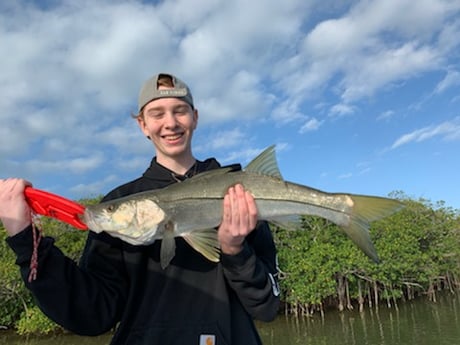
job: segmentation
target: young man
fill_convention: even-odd
[[[39,267],[37,279],[31,282],[27,280],[32,252],[32,231],[30,210],[24,198],[24,188],[31,183],[20,179],[0,180],[0,218],[9,235],[8,242],[17,255],[17,262],[26,285],[32,292],[44,313],[70,331],[84,335],[98,335],[118,326],[111,344],[160,344],[201,345],[230,344],[243,345],[262,344],[252,319],[269,321],[276,317],[279,303],[276,275],[275,248],[270,230],[265,222],[257,222],[257,208],[253,198],[240,184],[230,188],[224,198],[222,221],[217,231],[221,249],[220,263],[210,262],[194,250],[182,239],[176,238],[176,255],[166,269],[160,268],[160,240],[148,246],[133,246],[107,234],[90,232],[79,266],[68,258],[55,246],[52,238],[43,237],[38,250]],[[180,79],[168,74],[159,74],[148,80],[141,89],[136,119],[142,132],[155,145],[156,155],[142,177],[116,188],[104,197],[104,201],[177,183],[198,173],[221,167],[214,157],[201,162],[194,158],[191,147],[192,137],[198,121],[198,112],[195,108],[190,90]]]

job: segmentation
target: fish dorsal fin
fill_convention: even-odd
[[[282,179],[282,175],[281,174],[276,160],[275,151],[275,144],[266,149],[249,163],[244,170],[247,172],[257,173]]]

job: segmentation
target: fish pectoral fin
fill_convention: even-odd
[[[168,266],[175,255],[176,244],[175,242],[174,233],[172,230],[168,229],[164,232],[161,245],[160,252],[160,264],[162,268],[163,269],[164,269]]]
[[[192,248],[201,254],[209,260],[213,262],[219,262],[220,258],[220,248],[217,236],[217,231],[214,229],[206,229],[204,230],[196,230],[186,233],[182,234],[182,236]]]

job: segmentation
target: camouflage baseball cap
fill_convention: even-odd
[[[173,75],[165,73],[162,73],[155,75],[146,81],[143,85],[139,94],[138,101],[138,111],[140,112],[145,105],[150,102],[157,99],[164,98],[177,98],[181,99],[186,102],[194,108],[193,102],[193,98],[189,88],[183,81]],[[165,89],[158,89],[158,79],[164,76],[170,78],[174,87]]]

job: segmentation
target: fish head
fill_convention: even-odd
[[[132,244],[150,244],[154,239],[160,224],[164,222],[166,218],[166,214],[154,200],[148,199],[128,199],[121,201],[116,200],[100,203],[101,204],[87,206],[82,217],[86,225],[93,231],[98,232],[105,231],[116,237],[118,237]]]

